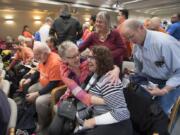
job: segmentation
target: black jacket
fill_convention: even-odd
[[[56,19],[53,24],[50,30],[49,34],[53,36],[57,35],[58,44],[61,44],[63,41],[68,40],[72,41],[72,42],[76,43],[77,40],[81,38],[82,34],[82,28],[79,22],[79,21],[72,17],[71,17],[70,13],[66,12],[62,12],[62,13],[59,18]]]

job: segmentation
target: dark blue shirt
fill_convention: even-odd
[[[180,22],[177,22],[173,24],[168,28],[167,32],[172,36],[178,40],[180,40]]]

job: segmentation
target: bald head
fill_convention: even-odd
[[[137,20],[133,19],[130,19],[126,20],[123,24],[123,28],[127,29],[136,30],[141,26],[143,26],[143,23]]]
[[[148,18],[144,20],[144,27],[147,28],[149,27],[151,19],[149,18]]]
[[[158,17],[153,17],[152,19],[151,17],[150,23],[148,28],[152,30],[159,30],[161,23],[161,19]]]

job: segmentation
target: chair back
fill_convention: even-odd
[[[4,92],[6,96],[8,96],[10,88],[10,82],[7,80],[2,79],[0,82],[0,90],[1,88]]]
[[[176,101],[172,109],[170,116],[170,121],[168,126],[169,132],[171,132],[174,126],[176,119],[177,119],[178,111],[180,111],[180,96]]]
[[[8,131],[9,135],[15,135],[15,130],[17,118],[17,106],[14,100],[9,98],[8,97],[9,106],[10,104],[11,113],[9,122],[8,127]]]

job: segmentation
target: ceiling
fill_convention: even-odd
[[[50,11],[56,11],[58,10],[60,5],[64,3],[68,3],[72,5],[72,7],[75,7],[79,9],[77,10],[92,10],[97,9],[104,10],[115,11],[116,8],[113,8],[113,5],[117,3],[117,0],[1,0],[0,3],[0,9],[3,10],[31,10]],[[180,0],[118,0],[119,7],[117,8],[124,8],[129,9],[132,13],[133,11],[137,12],[155,16],[162,16],[171,15],[180,11]]]

